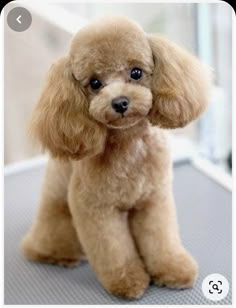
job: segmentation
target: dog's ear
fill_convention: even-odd
[[[30,135],[39,140],[44,148],[49,150],[54,157],[79,159],[87,155],[93,154],[101,151],[104,143],[104,129],[95,122],[90,119],[88,112],[88,102],[83,90],[76,79],[72,75],[68,56],[58,60],[51,68],[49,72],[47,81],[40,99],[33,112],[29,127],[29,131]]]
[[[152,84],[153,102],[153,106],[150,112],[149,117],[151,123],[158,125],[164,128],[173,128],[182,127],[198,117],[206,108],[209,98],[209,93],[211,77],[211,71],[196,58],[188,52],[184,50],[168,40],[158,35],[148,35],[148,39],[153,53],[154,67]]]

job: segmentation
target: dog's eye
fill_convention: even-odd
[[[138,68],[133,68],[131,71],[130,76],[132,79],[137,80],[141,78],[142,76],[142,70]]]
[[[94,90],[95,90],[99,89],[102,85],[102,83],[97,79],[91,79],[89,85],[90,83],[91,88]]]

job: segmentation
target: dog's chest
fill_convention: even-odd
[[[154,188],[152,179],[153,175],[153,171],[149,162],[148,161],[148,146],[141,140],[138,141],[129,147],[128,151],[122,151],[119,153],[110,153],[110,155],[114,154],[114,156],[109,157],[109,162],[105,162],[106,166],[105,168],[95,168],[98,170],[95,176],[91,180],[91,187],[96,195],[97,201],[103,203],[125,210],[133,207],[141,200],[147,198]]]

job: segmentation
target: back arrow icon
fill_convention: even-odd
[[[22,16],[23,15],[19,15],[16,19],[18,23],[20,23],[21,25],[22,21],[21,23],[20,19]]]

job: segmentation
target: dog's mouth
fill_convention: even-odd
[[[117,129],[126,129],[134,126],[139,123],[142,119],[142,117],[135,115],[129,115],[121,114],[121,116],[120,117],[113,120],[107,122],[106,124],[108,128]]]

